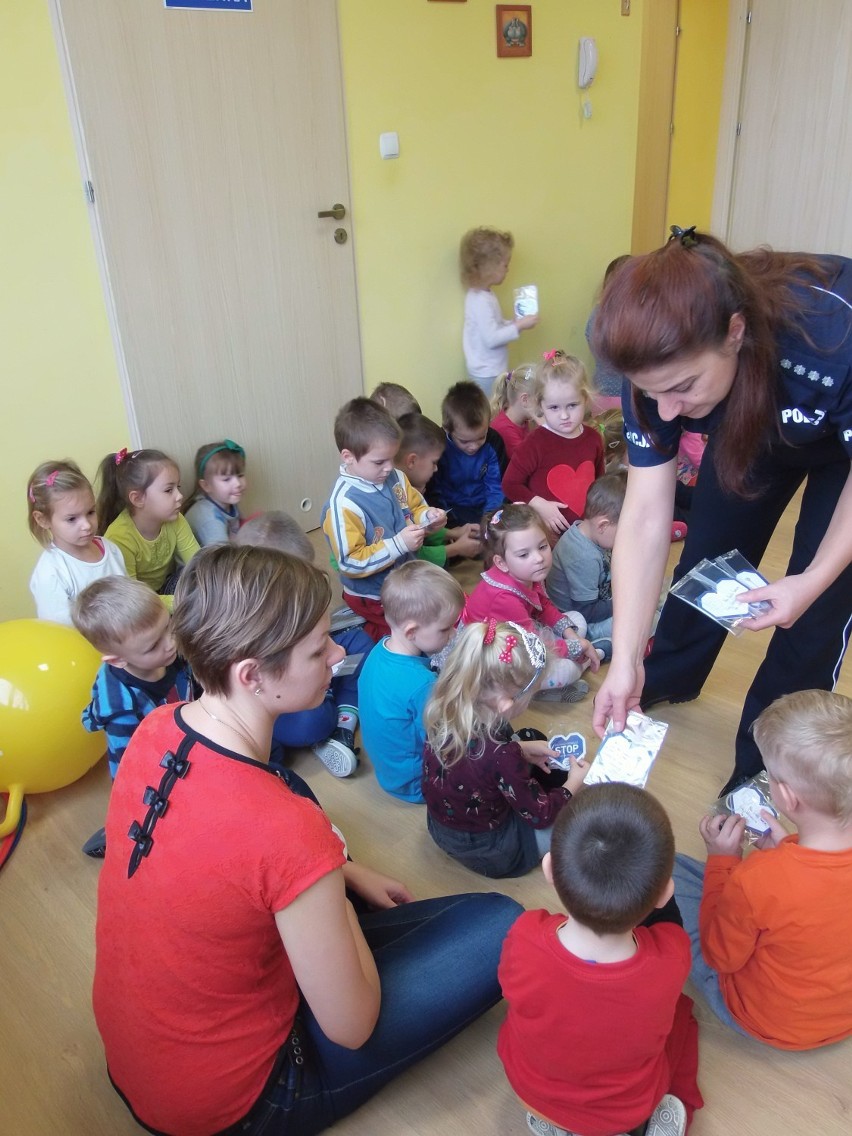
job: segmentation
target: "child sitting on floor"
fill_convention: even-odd
[[[557,813],[581,786],[588,768],[584,761],[575,762],[569,775],[549,768],[549,759],[555,755],[545,740],[516,741],[507,718],[524,711],[543,673],[546,657],[542,641],[516,623],[491,620],[466,626],[454,642],[424,713],[428,743],[424,749],[422,786],[428,809],[427,826],[434,841],[444,852],[475,872],[494,878],[521,876],[537,865],[550,844],[550,831]]]
[[[804,1050],[827,1045],[852,1035],[852,965],[849,958],[852,916],[852,699],[818,689],[785,694],[762,712],[752,727],[768,775],[771,801],[799,830],[792,837],[768,811],[761,812],[768,830],[756,840],[756,849],[743,860],[744,817],[708,814],[698,825],[708,851],[706,866],[678,854],[674,872],[676,895],[692,945],[692,978],[716,1015],[727,1025],[779,1049]]]
[[[403,434],[395,464],[408,478],[413,487],[423,492],[435,472],[446,445],[446,436],[439,426],[421,413],[404,414],[398,421]],[[427,534],[417,558],[445,567],[452,557],[475,557],[481,553],[480,530],[479,524],[470,523],[453,528],[445,528]]]
[[[429,485],[428,498],[447,512],[455,525],[478,524],[486,511],[492,511],[505,501],[500,479],[506,466],[505,448],[499,434],[490,428],[490,408],[487,398],[475,382],[463,381],[450,388],[442,401],[442,422],[446,437],[446,444],[435,474]]]
[[[239,530],[242,518],[238,507],[246,488],[245,465],[245,450],[230,438],[202,445],[196,453],[194,463],[197,484],[185,516],[200,546],[233,540]]]
[[[406,388],[399,384],[391,382],[383,382],[378,384],[369,396],[371,400],[388,411],[391,416],[397,420],[410,413],[421,413],[420,404]]]
[[[155,591],[167,597],[166,606],[170,609],[179,572],[200,549],[186,518],[179,512],[184,499],[181,492],[179,467],[170,457],[158,450],[146,449],[130,452],[125,448],[104,458],[99,466],[100,488],[97,500],[99,530],[121,550],[128,576],[140,580]]]
[[[580,701],[588,692],[588,684],[580,678],[587,666],[598,671],[601,656],[585,637],[587,621],[576,611],[560,612],[548,597],[544,584],[552,565],[552,554],[542,520],[532,507],[524,505],[507,505],[483,520],[483,546],[486,569],[466,603],[462,621],[470,623],[494,618],[513,621],[544,639],[547,650],[547,664],[538,697],[567,702]]]
[[[170,616],[161,599],[140,581],[120,576],[113,576],[96,581],[83,590],[75,600],[72,610],[73,626],[101,653],[103,662],[94,681],[91,703],[82,712],[82,724],[92,733],[104,730],[110,773],[114,779],[128,743],[142,719],[157,706],[193,699],[192,675],[187,665],[177,658],[170,627]],[[102,828],[83,845],[83,853],[100,859],[105,854],[105,836]]]
[[[89,583],[109,576],[127,574],[120,549],[109,541],[96,535],[98,530],[95,500],[91,485],[76,464],[70,461],[49,461],[40,464],[30,477],[27,488],[28,518],[30,532],[44,549],[30,580],[30,589],[35,600],[38,618],[72,626],[71,610],[74,599]]]
[[[502,373],[495,381],[491,403],[493,414],[491,426],[503,439],[508,459],[512,457],[515,450],[529,435],[536,425],[535,413],[536,407],[534,392],[536,367],[534,363],[524,363],[507,372]]]
[[[529,503],[540,515],[550,533],[559,534],[582,516],[587,492],[592,482],[605,472],[602,440],[599,432],[584,421],[590,406],[590,391],[584,366],[580,360],[559,350],[546,352],[538,367],[535,388],[536,401],[543,414],[543,423],[515,451],[503,478],[503,490],[509,500]]]
[[[552,601],[562,611],[577,610],[587,621],[587,634],[594,646],[604,652],[604,662],[612,656],[612,623],[611,554],[626,489],[627,476],[624,472],[605,475],[594,482],[588,491],[583,519],[575,522],[559,539],[552,552],[553,563],[546,582],[546,590]]]
[[[376,642],[391,631],[383,615],[380,597],[382,584],[394,565],[413,559],[421,547],[428,529],[443,527],[446,517],[442,509],[429,507],[420,492],[413,488],[404,474],[393,467],[402,434],[397,423],[388,412],[367,398],[359,397],[345,404],[335,418],[334,432],[341,459],[340,473],[322,515],[322,526],[340,573],[345,599],[351,609],[365,618],[364,630]]]
[[[547,880],[554,886],[564,914],[532,909],[519,916],[505,940],[498,975],[509,1010],[498,1038],[498,1052],[512,1087],[529,1111],[528,1128],[542,1136],[611,1136],[637,1130],[652,1136],[682,1136],[688,1119],[703,1103],[696,1081],[698,1056],[697,1025],[682,987],[689,970],[689,944],[671,900],[674,841],[670,820],[661,805],[646,791],[626,784],[589,785],[559,813],[542,867]]]
[[[430,668],[429,657],[441,651],[448,643],[464,603],[464,593],[455,579],[436,565],[414,560],[392,571],[383,585],[381,598],[391,634],[379,643],[367,659],[360,676],[358,687],[362,719],[362,737],[380,785],[388,793],[404,801],[422,802],[421,780],[424,737],[423,712],[437,674]]]
[[[374,646],[373,640],[357,625],[330,633],[331,640],[345,650],[347,656],[363,655],[354,671],[333,677],[322,703],[316,707],[279,715],[273,727],[273,741],[286,749],[309,747],[334,776],[342,778],[354,773],[358,765],[355,737],[359,719],[358,700],[358,678],[367,656]],[[314,559],[313,545],[298,523],[285,512],[271,511],[249,520],[242,526],[234,541],[238,545],[277,549],[313,565]]]

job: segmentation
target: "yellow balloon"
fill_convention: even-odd
[[[49,791],[66,786],[85,774],[105,752],[104,736],[87,732],[81,724],[81,713],[90,700],[92,685],[101,661],[99,654],[75,629],[33,618],[0,623],[0,790],[10,793],[5,819],[0,824],[0,838],[17,827],[24,794]]]

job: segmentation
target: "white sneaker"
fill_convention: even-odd
[[[559,1128],[547,1121],[527,1111],[526,1118],[527,1126],[531,1132],[539,1136],[574,1136],[566,1130]]]
[[[666,1094],[655,1109],[648,1123],[645,1136],[684,1136],[686,1128],[686,1111],[682,1102],[676,1097],[670,1094]]]
[[[322,742],[315,743],[311,748],[333,776],[340,778],[344,778],[352,774],[358,766],[358,760],[353,750],[333,735]]]

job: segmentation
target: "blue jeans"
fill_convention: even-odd
[[[274,741],[288,748],[302,748],[327,739],[336,727],[339,705],[358,707],[358,677],[368,654],[375,644],[359,626],[332,634],[331,638],[349,654],[363,654],[364,658],[352,674],[333,679],[320,707],[278,715],[272,731]]]
[[[349,1050],[327,1040],[304,1000],[277,1080],[267,1088],[247,1117],[228,1131],[245,1136],[314,1136],[358,1108],[392,1079],[449,1040],[500,1000],[497,967],[505,935],[523,909],[511,898],[498,893],[476,893],[420,901],[360,916],[361,927],[376,961],[382,988],[381,1014],[369,1040],[357,1050]]]
[[[733,1018],[728,1010],[719,984],[718,975],[704,960],[701,949],[699,931],[699,911],[703,892],[704,874],[704,865],[688,856],[676,854],[673,875],[675,890],[675,898],[683,919],[683,925],[690,938],[692,958],[690,978],[713,1012],[724,1024],[743,1036],[750,1036]]]

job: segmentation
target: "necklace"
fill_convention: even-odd
[[[220,718],[207,709],[202,700],[200,698],[197,703],[198,705],[210,719],[227,728],[241,738],[248,748],[250,757],[254,760],[260,761],[256,754],[255,744],[248,736],[236,727]]]

